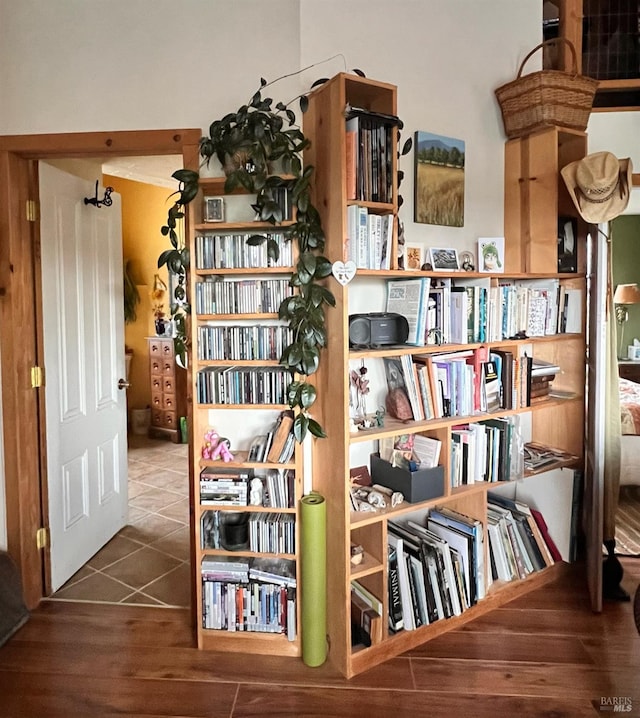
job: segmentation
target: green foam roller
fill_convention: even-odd
[[[306,666],[315,667],[322,665],[327,659],[326,614],[326,501],[318,492],[312,492],[301,499],[300,519],[301,525],[301,580],[300,584],[301,600],[301,633],[302,659]]]

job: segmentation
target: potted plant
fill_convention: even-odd
[[[326,344],[325,307],[335,306],[335,298],[329,289],[320,282],[332,273],[331,263],[323,254],[325,240],[319,213],[311,201],[310,184],[314,168],[303,164],[302,152],[310,143],[296,123],[296,116],[290,106],[263,96],[264,90],[272,84],[261,78],[260,86],[248,103],[211,124],[208,136],[201,138],[200,151],[204,165],[216,157],[226,172],[225,193],[241,187],[257,197],[254,207],[258,221],[279,225],[284,216],[275,195],[283,189],[288,191],[295,210],[293,222],[280,228],[286,239],[297,243],[298,259],[289,282],[299,290],[281,303],[278,316],[290,326],[294,339],[282,352],[280,363],[290,371],[292,378],[288,393],[289,407],[298,409],[294,423],[294,435],[300,443],[309,432],[318,437],[325,437],[324,429],[308,413],[316,398],[316,387],[304,379],[318,370],[321,350]],[[166,225],[162,227],[162,234],[169,237],[171,248],[159,255],[158,266],[166,265],[176,276],[176,286],[170,312],[174,321],[176,354],[184,361],[188,345],[186,317],[190,310],[186,294],[186,270],[189,264],[189,251],[181,242],[176,227],[184,216],[185,208],[198,194],[200,176],[198,171],[182,169],[172,175],[179,183],[174,204],[169,208]],[[279,252],[277,242],[262,235],[251,235],[248,244],[267,243],[267,255],[277,260]],[[307,98],[304,94],[299,98],[301,112],[307,108]]]
[[[168,324],[164,301],[167,290],[166,284],[157,273],[155,274],[151,291],[149,293],[154,321],[155,329],[157,336],[165,336]]]

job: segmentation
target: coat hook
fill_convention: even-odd
[[[96,180],[95,189],[95,197],[91,198],[84,197],[84,201],[85,205],[91,204],[99,208],[103,205],[107,206],[111,206],[112,200],[110,196],[113,191],[113,187],[106,187],[104,192],[104,196],[102,200],[98,200],[98,190],[99,180]]]

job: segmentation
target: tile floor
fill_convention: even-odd
[[[65,584],[51,596],[50,600],[67,600],[160,606],[185,607],[190,606],[189,570],[188,446],[130,434],[128,457],[129,483],[129,523]]]

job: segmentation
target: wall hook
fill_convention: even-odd
[[[84,201],[85,205],[91,204],[99,208],[103,205],[106,206],[111,206],[112,204],[111,194],[114,190],[113,187],[106,187],[104,192],[104,196],[102,200],[98,200],[98,190],[99,180],[96,180],[95,189],[95,197],[91,198],[84,197]]]

